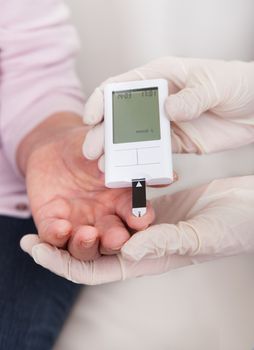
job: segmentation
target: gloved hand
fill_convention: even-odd
[[[161,58],[146,65],[121,75],[109,79],[96,89],[86,103],[83,120],[87,124],[95,126],[88,134],[84,144],[83,151],[86,157],[90,159],[97,159],[103,154],[104,140],[103,114],[104,112],[103,91],[105,84],[113,82],[121,82],[134,80],[163,78],[168,80],[169,88],[169,96],[166,101],[165,108],[168,116],[172,122],[172,143],[174,152],[207,153],[234,148],[250,143],[254,141],[254,62],[225,61],[184,58],[167,57]],[[98,163],[102,169],[103,159]]]
[[[22,249],[30,254],[37,263],[57,274],[75,282],[85,284],[97,284],[115,281],[138,276],[162,273],[179,267],[227,256],[254,251],[254,217],[253,213],[254,201],[254,176],[216,180],[207,185],[160,198],[154,200],[153,205],[157,214],[155,225],[133,235],[122,248],[121,254],[113,256],[102,256],[98,260],[87,262],[74,259],[68,252],[40,242],[37,236],[33,235],[25,236],[21,242]]]

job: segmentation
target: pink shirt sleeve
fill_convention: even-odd
[[[65,111],[70,111],[81,115],[84,101],[79,81],[75,73],[75,60],[79,45],[77,35],[73,27],[69,22],[69,11],[61,0],[0,0],[1,11],[0,16],[0,71],[1,85],[0,140],[5,153],[13,168],[18,173],[16,162],[16,151],[20,142],[28,132],[45,119],[56,112]]]

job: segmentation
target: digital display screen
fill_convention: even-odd
[[[159,140],[161,136],[160,133],[160,125],[159,106],[158,89],[156,86],[151,88],[146,88],[121,91],[117,91],[113,92],[113,144],[122,143],[146,141]]]

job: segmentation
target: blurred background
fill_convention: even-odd
[[[85,288],[54,350],[74,350],[89,349],[112,350],[116,349],[149,350],[200,350],[241,350],[254,348],[254,256],[243,256],[224,259],[203,265],[190,267],[159,276],[145,278],[102,286]],[[118,74],[143,64],[157,57],[171,55],[236,60],[254,60],[254,0],[125,0],[67,0],[72,12],[72,19],[80,35],[82,47],[78,62],[78,69],[85,91],[89,95],[97,85],[110,76]],[[174,156],[174,167],[180,177],[178,183],[166,191],[170,193],[210,181],[215,178],[254,174],[254,146],[239,149],[207,156],[185,155]],[[151,196],[162,194],[165,190],[150,192]]]
[[[82,39],[82,51],[79,59],[78,68],[85,90],[89,94],[101,82],[110,76],[118,74],[147,62],[152,59],[162,56],[169,55],[212,58],[252,60],[254,56],[254,0],[158,0],[154,1],[140,0],[68,0],[67,2],[72,9],[73,18]]]

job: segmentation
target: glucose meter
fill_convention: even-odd
[[[134,215],[141,216],[145,213],[146,209],[144,206],[144,195],[139,197],[139,193],[145,193],[144,188],[145,184],[152,185],[163,185],[170,184],[173,180],[172,157],[171,153],[170,124],[164,110],[164,102],[168,95],[168,85],[166,80],[162,79],[156,80],[147,80],[108,84],[104,89],[105,109],[104,117],[105,119],[105,185],[110,188],[133,187],[133,205],[138,210],[133,210]]]

